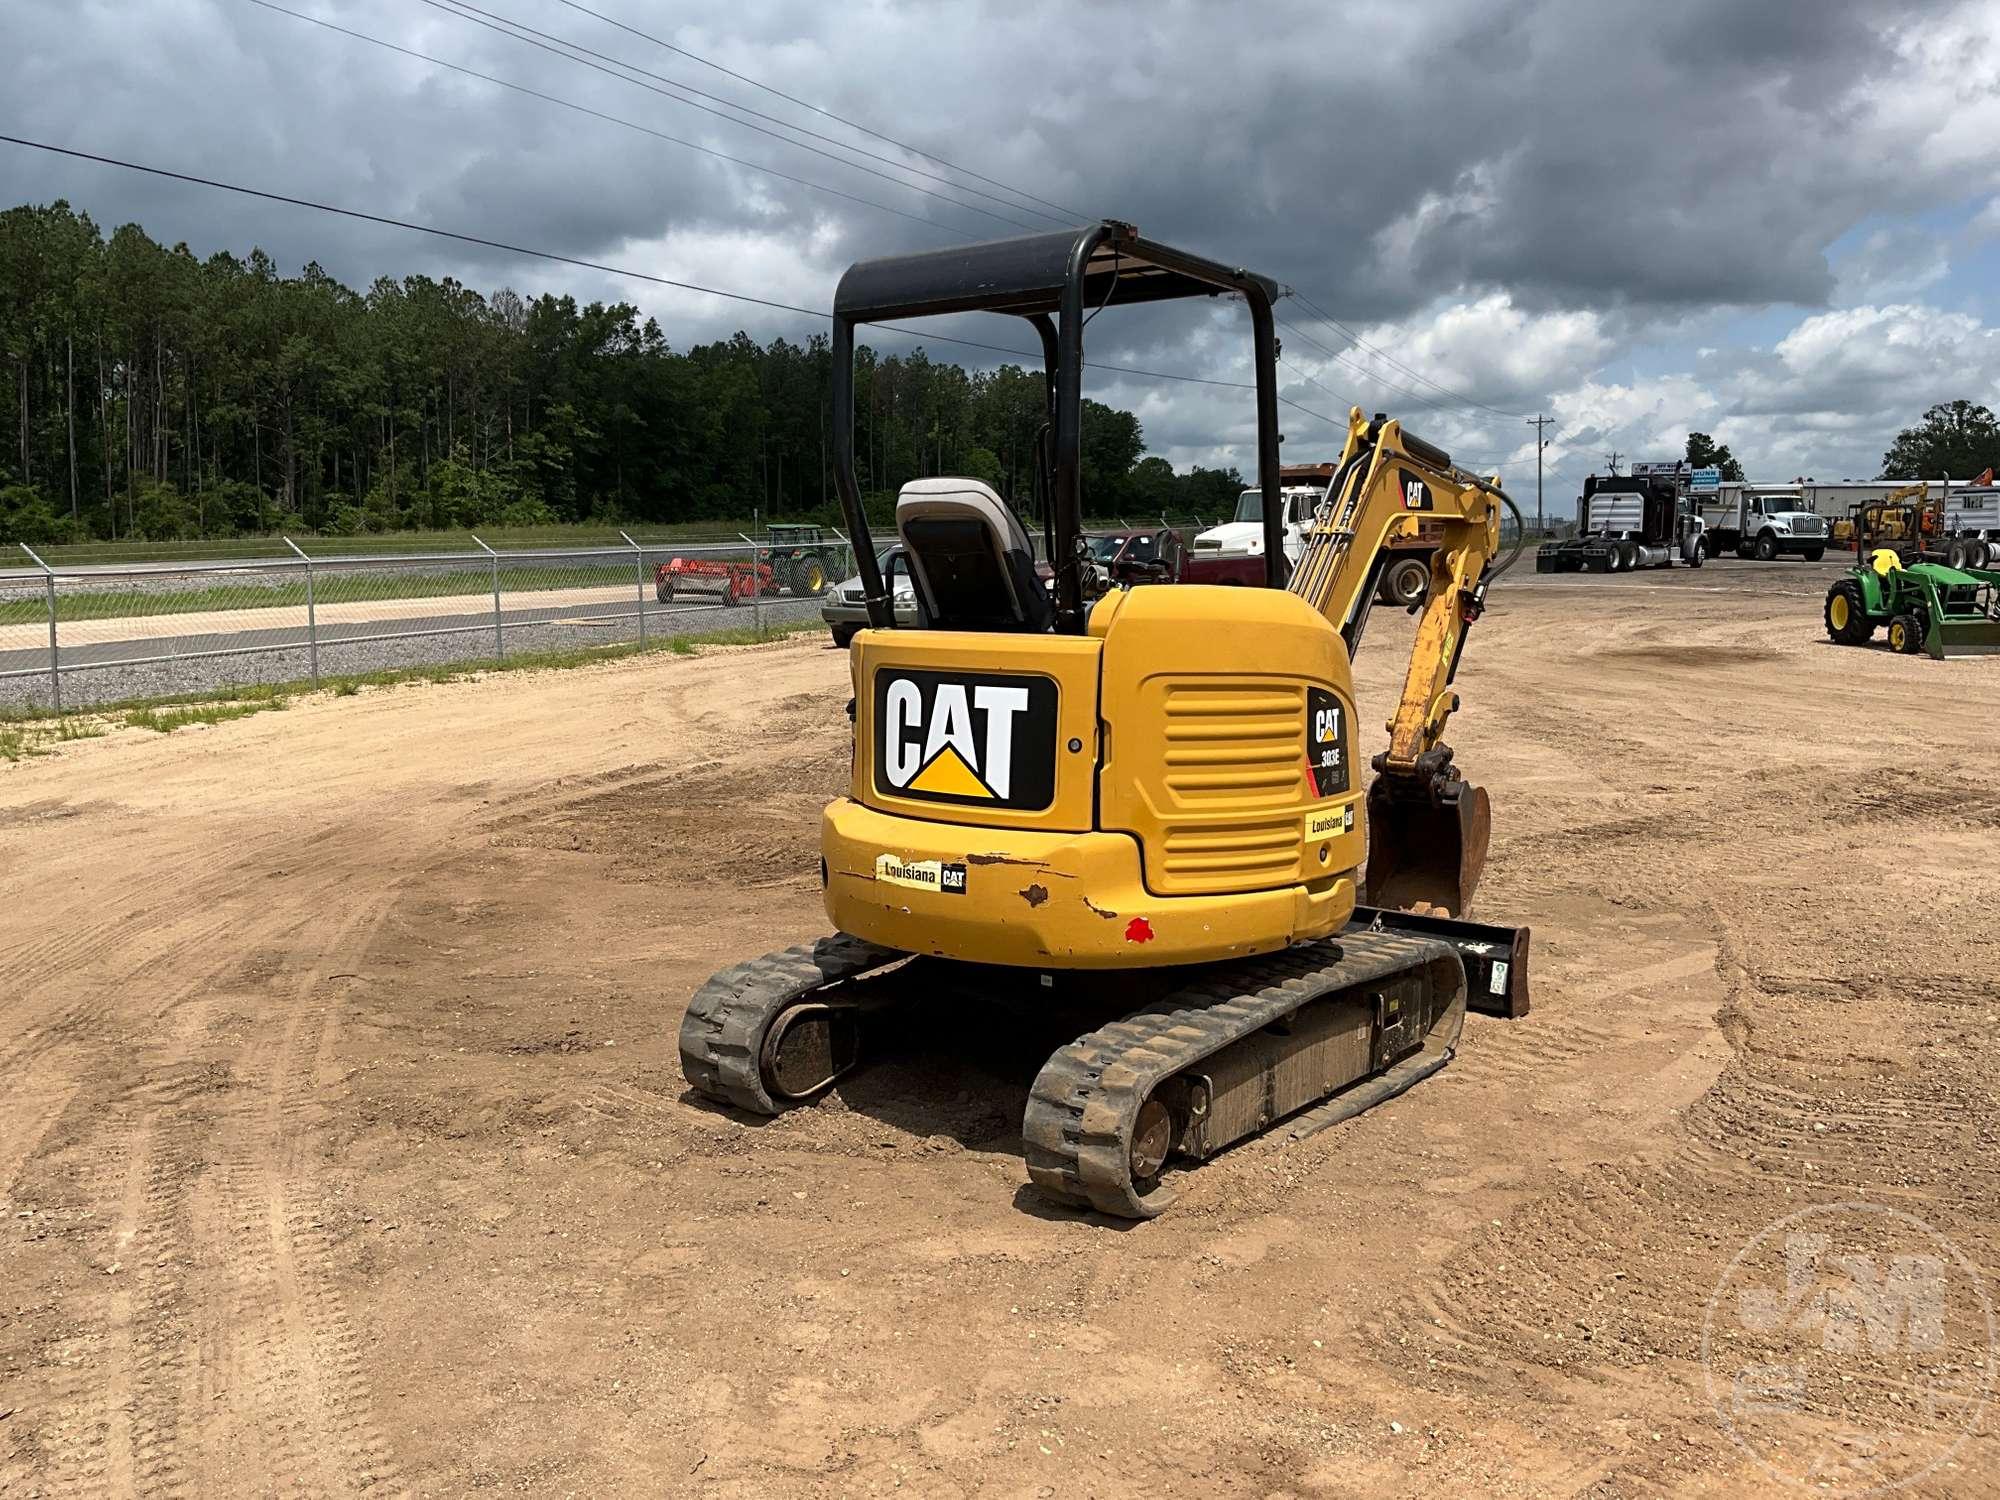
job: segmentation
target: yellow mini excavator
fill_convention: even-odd
[[[1107,1022],[1051,1056],[1032,1085],[1023,1126],[1029,1176],[1051,1197],[1127,1218],[1156,1215],[1173,1196],[1170,1163],[1197,1162],[1284,1119],[1300,1134],[1346,1118],[1436,1072],[1452,1055],[1467,1006],[1509,1016],[1526,1012],[1527,930],[1473,924],[1464,915],[1487,855],[1488,796],[1460,776],[1442,739],[1466,638],[1499,571],[1501,490],[1393,422],[1352,412],[1346,444],[1291,571],[1281,506],[1273,282],[1102,224],[854,265],[840,282],[832,327],[834,465],[871,620],[852,645],[854,749],[850,790],[822,815],[822,879],[835,936],[724,969],[694,995],[679,1037],[685,1077],[702,1096],[767,1115],[812,1097],[861,1060],[882,992],[895,992],[902,1026],[978,994],[1024,1002],[1090,1002]],[[1083,326],[1108,306],[1239,295],[1252,313],[1266,588],[1175,586],[1112,591],[1093,599],[1079,517]],[[978,480],[931,477],[903,487],[895,519],[915,590],[917,623],[897,626],[856,481],[853,436],[855,327],[870,322],[977,311],[1023,317],[1039,334],[1049,378],[1034,486],[1053,586],[1042,583],[1022,517]],[[1440,537],[1402,695],[1364,796],[1350,669],[1394,534],[1414,515]]]

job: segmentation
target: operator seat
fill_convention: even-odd
[[[936,477],[909,482],[899,492],[895,519],[911,569],[920,623],[927,628],[974,631],[1037,633],[1052,630],[1055,612],[1036,569],[1031,542],[1017,516],[989,486],[972,478]]]

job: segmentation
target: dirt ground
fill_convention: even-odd
[[[1495,800],[1495,850],[1478,914],[1533,926],[1534,1013],[1516,1022],[1473,1016],[1454,1064],[1394,1104],[1307,1142],[1255,1141],[1194,1172],[1169,1216],[1136,1228],[1047,1208],[1024,1184],[1018,1121],[1047,1038],[998,1017],[952,1016],[938,1041],[887,1056],[818,1105],[764,1124],[702,1107],[684,1091],[674,1038],[689,993],[719,965],[821,933],[815,812],[846,779],[845,658],[821,641],[330,698],[171,738],[128,730],[0,770],[0,1493],[7,1495],[593,1494],[1035,1496],[1707,1496],[1784,1488],[1716,1415],[1703,1350],[1712,1290],[1759,1231],[1808,1205],[1862,1199],[1920,1218],[2000,1288],[2000,933],[1993,866],[2000,841],[2000,658],[1939,663],[1826,645],[1818,617],[1827,568],[1721,564],[1696,573],[1503,585],[1467,656],[1454,744]],[[1834,1438],[1855,1461],[1816,1493],[1846,1493],[1921,1450],[1948,1455],[1911,1493],[2000,1494],[2000,1440],[1945,1441],[1963,1415],[1915,1399],[1922,1378],[1990,1379],[1948,1347],[1807,1405],[1786,1453]],[[1363,725],[1377,729],[1399,667],[1385,628],[1362,661]]]

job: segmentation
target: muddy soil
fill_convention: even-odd
[[[847,775],[846,658],[819,641],[329,698],[205,730],[122,732],[0,770],[0,1494],[15,1495],[585,1494],[1041,1496],[1705,1495],[1782,1492],[1799,1471],[1829,1494],[1919,1474],[1910,1494],[2000,1494],[1992,1411],[1954,1448],[1995,1365],[1953,1319],[1942,1341],[1907,1337],[1753,1431],[1720,1418],[1712,1391],[1748,1358],[1734,1324],[1718,1338],[1711,1295],[1763,1229],[1809,1206],[1859,1200],[1910,1216],[2000,1289],[1999,658],[1938,663],[1825,644],[1818,617],[1827,568],[1723,566],[1627,579],[1526,579],[1498,591],[1462,671],[1459,761],[1494,791],[1496,843],[1479,914],[1533,926],[1534,1013],[1513,1023],[1474,1016],[1452,1067],[1388,1107],[1306,1142],[1254,1141],[1191,1174],[1171,1215],[1135,1228],[1049,1208],[1024,1183],[1018,1121],[1048,1037],[1017,1017],[956,1014],[803,1110],[766,1124],[703,1107],[684,1091],[673,1039],[689,992],[718,965],[820,934],[815,811]],[[1399,676],[1393,620],[1363,652],[1363,724],[1376,728]]]

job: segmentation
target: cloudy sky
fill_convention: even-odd
[[[628,0],[271,0],[431,61],[244,0],[5,0],[0,47],[14,61],[0,131],[807,307],[823,307],[850,260],[1102,216],[1275,277],[1299,294],[1281,310],[1287,397],[1317,413],[1382,409],[1533,494],[1533,413],[1551,415],[1549,508],[1562,511],[1604,453],[1674,458],[1689,427],[1711,431],[1763,478],[1872,476],[1893,433],[1931,403],[1963,396],[2000,406],[2000,0],[1427,0],[1404,4],[815,3],[759,0],[696,7]],[[69,200],[108,226],[129,220],[202,253],[261,245],[289,270],[313,258],[351,285],[413,271],[639,303],[678,347],[735,331],[804,336],[811,319],[0,145],[0,202]],[[1151,449],[1174,461],[1251,463],[1252,411],[1245,391],[1097,372],[1089,393],[1140,412]],[[1189,309],[1093,324],[1093,359],[1226,381],[1247,379],[1248,321],[1238,309]],[[1288,409],[1288,459],[1328,457],[1339,428]],[[941,330],[1026,349],[1025,329],[990,318]]]

